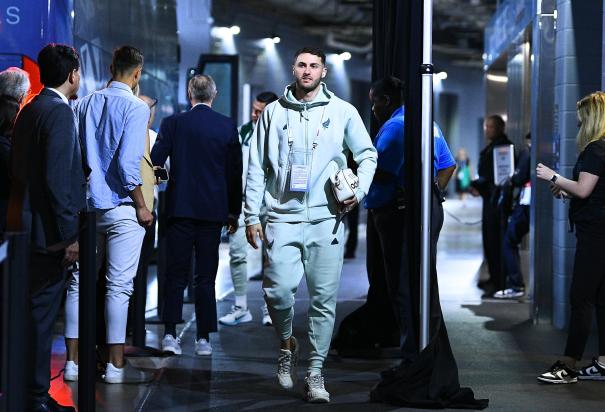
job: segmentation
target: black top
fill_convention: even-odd
[[[493,191],[495,187],[494,182],[494,176],[493,151],[496,146],[507,145],[511,145],[512,143],[504,133],[491,141],[480,153],[477,171],[479,178],[472,182],[472,186],[476,188],[483,197],[491,197]]]
[[[4,136],[0,135],[0,202],[7,201],[10,191],[9,171],[10,169],[10,159],[11,143],[10,139]]]
[[[4,136],[0,135],[0,233],[4,232],[6,228],[6,219],[8,200],[10,192],[10,182],[9,178],[10,162],[10,154],[11,146],[10,139]]]
[[[570,208],[570,217],[574,222],[583,221],[599,217],[605,218],[605,178],[605,146],[605,142],[603,139],[590,143],[579,156],[573,171],[573,179],[577,181],[581,172],[589,173],[600,177],[597,182],[592,192],[586,199],[572,198]]]

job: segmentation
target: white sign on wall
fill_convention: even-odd
[[[503,185],[509,178],[513,176],[514,170],[514,146],[512,145],[503,145],[495,146],[493,150],[494,179],[494,184],[497,186]]]

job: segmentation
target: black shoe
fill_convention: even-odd
[[[54,399],[49,397],[49,399],[45,401],[34,402],[29,412],[75,412],[76,410],[74,407],[61,405],[57,403]]]
[[[537,377],[538,380],[545,383],[557,384],[561,384],[576,383],[578,380],[578,373],[574,370],[570,368],[561,361],[557,361],[549,370],[543,373]]]
[[[583,380],[596,380],[605,381],[605,368],[600,364],[596,358],[594,358],[591,364],[585,367],[581,368],[578,372],[578,379]]]

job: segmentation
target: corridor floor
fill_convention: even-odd
[[[326,386],[332,396],[332,403],[325,405],[307,405],[301,398],[302,384],[309,348],[306,337],[306,311],[308,300],[304,280],[297,295],[294,332],[302,344],[301,363],[298,369],[299,381],[292,392],[281,391],[275,377],[278,341],[273,329],[260,324],[262,298],[259,281],[249,283],[248,303],[254,317],[252,322],[234,327],[219,326],[219,331],[210,338],[215,353],[210,357],[193,356],[194,322],[187,323],[182,333],[183,356],[176,357],[130,358],[132,364],[155,371],[155,381],[146,385],[108,385],[97,382],[97,411],[291,411],[298,410],[363,411],[391,411],[399,409],[391,406],[369,403],[368,392],[377,381],[378,373],[396,362],[395,358],[373,359],[342,359],[330,355],[326,365]],[[530,304],[524,301],[502,302],[481,300],[481,292],[475,286],[482,260],[480,225],[462,224],[476,222],[480,217],[481,204],[471,198],[464,204],[456,200],[446,201],[446,220],[439,245],[438,268],[442,305],[453,349],[458,361],[461,384],[472,388],[478,398],[490,398],[490,411],[605,411],[605,382],[583,382],[573,385],[541,385],[536,380],[536,375],[552,364],[563,348],[565,334],[547,325],[533,325],[529,319]],[[337,308],[337,325],[345,316],[364,302],[367,285],[365,266],[365,226],[361,225],[357,258],[345,261]],[[233,303],[225,245],[221,245],[221,265],[217,286],[217,295],[224,298],[218,304],[219,316],[227,312]],[[76,401],[77,384],[65,384],[60,378],[53,381],[52,394],[63,401]],[[59,371],[64,361],[64,350],[61,337],[57,337],[54,347],[53,372]],[[147,324],[147,345],[158,348],[159,325]],[[251,259],[251,274],[258,270],[259,258],[255,254]],[[184,313],[186,320],[193,320],[193,307],[188,303]],[[150,289],[148,307],[154,308],[154,284]],[[596,346],[593,338],[586,353],[588,357],[595,353]]]

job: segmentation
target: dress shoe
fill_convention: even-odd
[[[47,400],[42,402],[36,402],[31,406],[30,412],[74,412],[77,410],[71,406],[66,406],[58,404],[52,397]]]

